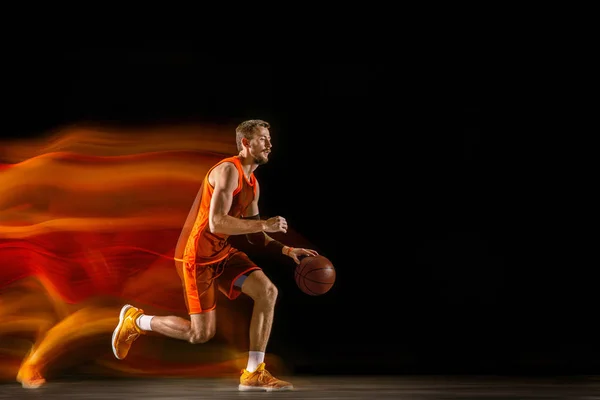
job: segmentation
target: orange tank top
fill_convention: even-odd
[[[210,168],[203,180],[200,190],[186,221],[186,225],[194,221],[188,237],[185,237],[185,227],[179,242],[185,241],[185,247],[182,258],[185,266],[209,264],[220,261],[226,257],[232,249],[227,240],[230,235],[210,233],[208,220],[209,214],[209,209],[214,189],[208,181],[209,174],[215,167],[225,162],[232,162],[238,171],[239,178],[237,187],[233,194],[232,204],[228,215],[238,218],[242,216],[245,211],[254,199],[256,192],[256,178],[252,172],[248,180],[242,169],[241,161],[237,155],[223,159]]]

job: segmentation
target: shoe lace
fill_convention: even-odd
[[[263,383],[268,383],[274,380],[274,377],[265,369],[263,369],[257,372],[257,378],[258,382]]]
[[[126,344],[127,343],[134,341],[139,335],[139,333],[135,332],[130,332],[125,340]]]

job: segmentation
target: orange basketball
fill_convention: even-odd
[[[316,256],[307,256],[301,259],[299,264],[295,267],[295,281],[300,290],[309,295],[316,296],[324,294],[331,289],[336,279],[336,271],[331,261],[324,256],[318,255]]]

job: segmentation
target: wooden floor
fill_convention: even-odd
[[[537,399],[600,400],[600,377],[571,377],[519,378],[464,376],[389,376],[385,377],[363,376],[304,376],[300,377],[284,377],[296,385],[292,392],[266,393],[238,392],[236,379],[131,379],[71,381],[67,380],[51,382],[38,389],[24,389],[17,383],[0,383],[0,399],[144,399],[225,399],[258,398],[265,395],[270,398],[301,399],[409,399],[413,400],[452,399],[494,400],[509,399]]]

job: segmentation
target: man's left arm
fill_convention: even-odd
[[[245,235],[249,243],[255,245],[264,247],[268,252],[276,255],[283,254],[293,259],[296,264],[300,263],[299,256],[315,256],[319,254],[314,250],[301,248],[296,248],[282,244],[282,243],[271,237],[266,232],[263,231]],[[257,180],[256,182],[256,194],[252,203],[251,203],[242,217],[248,219],[260,219],[260,214],[258,204],[260,188]]]

